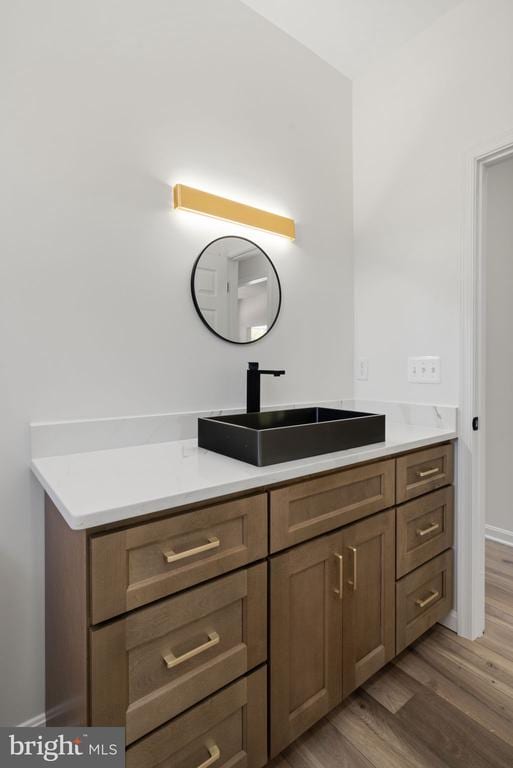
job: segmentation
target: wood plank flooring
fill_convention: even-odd
[[[484,637],[474,642],[464,640],[441,626],[437,626],[363,686],[271,763],[272,768],[513,768],[513,548],[486,541],[486,631]]]

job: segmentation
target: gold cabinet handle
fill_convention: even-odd
[[[418,536],[423,537],[439,529],[440,527],[440,523],[436,522],[438,523],[430,523],[429,527],[428,527],[424,529],[417,529],[416,533],[417,533]]]
[[[347,582],[353,587],[353,591],[357,591],[357,548],[353,546],[349,546],[348,549],[350,549],[353,554],[353,579]]]
[[[334,555],[338,562],[338,588],[334,588],[334,592],[341,601],[343,598],[343,555],[336,553]]]
[[[167,563],[172,563],[180,560],[185,559],[204,552],[218,548],[220,545],[219,537],[213,536],[208,538],[207,543],[185,551],[177,553],[172,550],[163,553],[164,558]]]
[[[432,475],[439,474],[441,471],[439,467],[434,467],[434,468],[422,471],[417,471],[417,475],[419,478],[423,478],[428,477]]]
[[[208,768],[220,759],[221,754],[220,750],[218,746],[214,744],[214,745],[207,747],[210,757],[205,761],[198,766],[198,768]]]
[[[424,608],[435,601],[441,594],[436,590],[432,590],[430,596],[422,600],[420,598],[415,601],[417,606],[420,608]]]
[[[220,635],[215,631],[208,634],[209,641],[177,657],[171,652],[167,655],[162,657],[168,669],[173,668],[219,644],[220,640]]]

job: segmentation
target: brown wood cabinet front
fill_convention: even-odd
[[[448,550],[412,572],[397,582],[396,587],[396,653],[398,654],[419,637],[429,628],[446,616],[453,606],[453,550]]]
[[[401,577],[428,561],[453,545],[454,492],[452,485],[428,494],[401,506],[397,510],[397,578]]]
[[[262,493],[240,499],[197,509],[153,522],[133,526],[123,530],[91,537],[91,615],[94,624],[218,576],[266,556],[267,552],[267,496]]]
[[[352,468],[284,487],[270,492],[270,551],[275,552],[348,524],[373,513],[393,506],[395,499],[395,461],[392,459]]]
[[[348,695],[395,656],[395,511],[393,509],[356,523],[343,531],[344,550],[343,641],[343,696]]]
[[[411,452],[397,458],[396,465],[396,497],[397,503],[402,503],[452,483],[454,475],[454,450],[452,444],[441,444],[424,450]]]
[[[267,763],[267,695],[266,666],[239,680],[172,721],[161,727],[128,748],[126,755],[126,768],[162,768],[167,765],[176,768],[199,768],[204,765],[210,765],[216,768],[261,768]]]
[[[270,743],[271,758],[275,756],[297,737],[322,717],[341,700],[342,690],[342,604],[339,596],[342,585],[342,533],[320,537],[272,559],[270,565]]]
[[[92,725],[126,725],[126,743],[132,742],[187,709],[265,660],[267,655],[267,566],[263,563],[226,576],[190,591],[165,600],[91,631],[91,705]]]
[[[395,511],[390,510],[357,523],[338,533],[324,536],[294,548],[271,560],[270,581],[270,630],[271,634],[270,657],[271,691],[270,711],[271,721],[271,757],[277,754],[336,705],[342,697],[361,684],[395,655]]]
[[[446,443],[393,458],[374,462],[116,530],[92,533],[70,532],[52,503],[47,501],[46,533],[47,646],[47,701],[51,725],[126,725],[127,768],[195,768],[206,765],[216,768],[262,768],[267,758],[267,707],[271,758],[280,752],[451,609],[453,586],[453,445]],[[63,582],[72,587],[60,595]],[[269,703],[265,691],[269,671]],[[74,631],[66,628],[71,614]]]

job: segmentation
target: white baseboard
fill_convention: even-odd
[[[493,526],[489,525],[485,525],[485,536],[486,538],[509,546],[513,546],[513,532],[508,530]]]
[[[18,727],[45,727],[46,721],[46,714],[47,713],[43,712],[26,721],[19,724]]]
[[[452,609],[443,620],[439,622],[439,623],[457,634],[458,628],[458,616],[456,610]]]

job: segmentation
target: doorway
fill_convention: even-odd
[[[466,214],[461,269],[461,396],[458,483],[459,487],[457,589],[458,632],[471,640],[483,635],[485,625],[485,533],[492,535],[487,510],[505,503],[505,497],[499,497],[510,471],[506,471],[504,482],[498,483],[495,467],[490,466],[497,454],[508,449],[506,422],[509,417],[513,436],[513,395],[510,408],[508,404],[508,381],[498,380],[497,359],[505,330],[501,325],[508,314],[513,332],[513,301],[510,282],[506,271],[500,276],[500,261],[507,257],[509,240],[509,260],[512,264],[511,281],[513,278],[513,224],[508,236],[508,224],[513,217],[505,186],[510,178],[513,191],[513,134],[504,140],[472,152],[467,158]],[[505,365],[509,365],[509,343],[504,351]],[[510,296],[505,296],[508,282]]]
[[[485,410],[486,421],[483,437],[485,444],[485,529],[487,538],[513,546],[513,504],[510,488],[513,452],[513,361],[511,353],[513,336],[513,156],[496,162],[488,167],[485,185],[485,201],[483,217],[483,247],[484,263],[483,267],[485,298],[483,315],[484,325]]]

